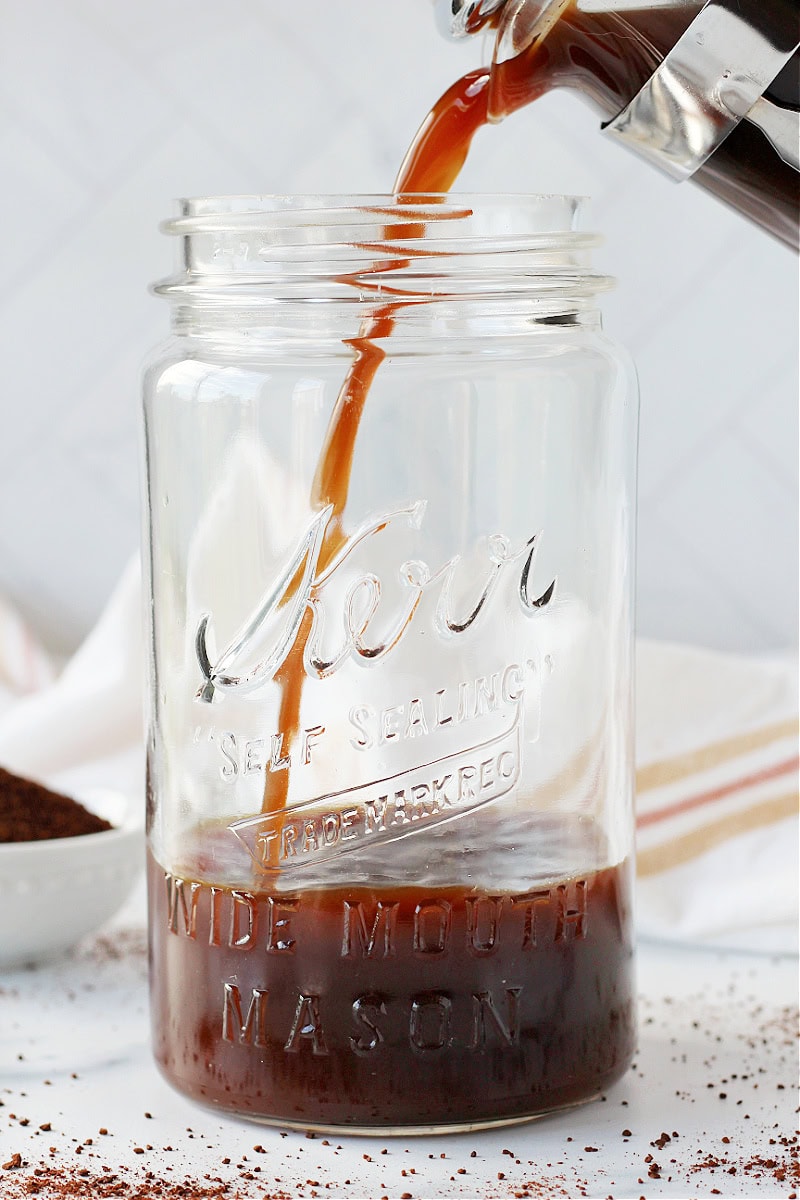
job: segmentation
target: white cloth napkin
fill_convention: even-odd
[[[793,658],[754,658],[641,640],[637,649],[637,757],[638,929],[642,936],[765,951],[796,952],[798,921],[798,845],[797,670]],[[138,564],[130,564],[94,630],[59,674],[13,609],[0,600],[0,766],[77,794],[89,783],[111,786],[138,797],[144,810],[141,602]]]
[[[735,656],[696,648],[642,641],[637,646],[637,903],[639,932],[653,937],[732,946],[763,951],[798,951],[798,687],[796,659]]]
[[[140,797],[143,821],[144,757],[142,685],[143,679],[141,582],[138,560],[130,562],[92,632],[59,672],[10,606],[0,600],[0,766],[81,798],[93,788],[110,788],[130,798]]]

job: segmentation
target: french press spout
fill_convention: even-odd
[[[609,46],[617,39],[619,56],[625,58],[627,46],[647,47],[653,69],[647,78],[630,73],[638,86],[618,111],[604,111],[603,132],[631,149],[676,180],[692,178],[790,244],[797,244],[797,207],[800,190],[800,4],[795,0],[618,0],[435,0],[439,25],[448,36],[459,38],[487,27],[496,29],[494,65],[526,52],[532,70],[536,69],[536,44],[557,42],[561,28],[580,26],[584,38],[604,38]]]

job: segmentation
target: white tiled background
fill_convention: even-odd
[[[0,343],[0,589],[18,603],[52,646],[66,651],[87,631],[138,539],[137,397],[139,361],[167,330],[166,309],[146,288],[169,269],[169,247],[156,231],[174,196],[199,193],[388,190],[407,143],[432,100],[483,53],[482,44],[450,45],[436,34],[429,0],[134,0],[0,0]],[[594,225],[608,236],[601,264],[621,280],[606,306],[607,328],[635,353],[642,384],[638,627],[648,634],[753,651],[791,645],[797,634],[797,268],[793,255],[689,185],[676,187],[599,136],[596,117],[571,96],[558,94],[479,136],[460,185],[466,190],[575,191],[593,196]]]

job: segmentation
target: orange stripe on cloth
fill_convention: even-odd
[[[793,718],[728,738],[668,759],[645,765],[638,770],[636,776],[637,793],[648,790],[688,777],[781,739],[798,735],[798,720]]]
[[[798,792],[791,792],[712,822],[678,838],[648,849],[637,854],[637,875],[645,877],[665,871],[688,862],[727,840],[792,816],[798,812]]]
[[[681,799],[657,809],[639,815],[636,819],[636,827],[641,829],[670,817],[681,814],[749,787],[766,782],[796,769],[800,766],[800,758],[795,757],[781,763],[773,765],[762,770],[699,794]]]

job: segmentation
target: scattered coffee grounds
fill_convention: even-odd
[[[14,1181],[7,1179],[0,1181],[0,1194],[7,1200],[24,1200],[28,1197],[40,1196],[42,1200],[156,1200],[244,1200],[237,1188],[221,1181],[210,1179],[201,1183],[191,1179],[165,1181],[150,1172],[135,1177],[125,1170],[109,1170],[99,1175],[85,1168],[71,1167],[54,1167],[41,1165]],[[274,1193],[274,1200],[289,1200],[285,1193]],[[273,1200],[273,1196],[265,1192],[265,1197]]]
[[[769,1141],[773,1149],[764,1153],[757,1152],[744,1156],[739,1152],[730,1157],[725,1154],[703,1153],[689,1169],[691,1176],[701,1173],[720,1174],[741,1174],[748,1178],[796,1187],[800,1186],[800,1147],[798,1134],[780,1136]]]
[[[108,830],[112,828],[110,823],[93,814],[71,798],[54,792],[34,782],[0,768],[0,843],[35,841],[76,836]]]

